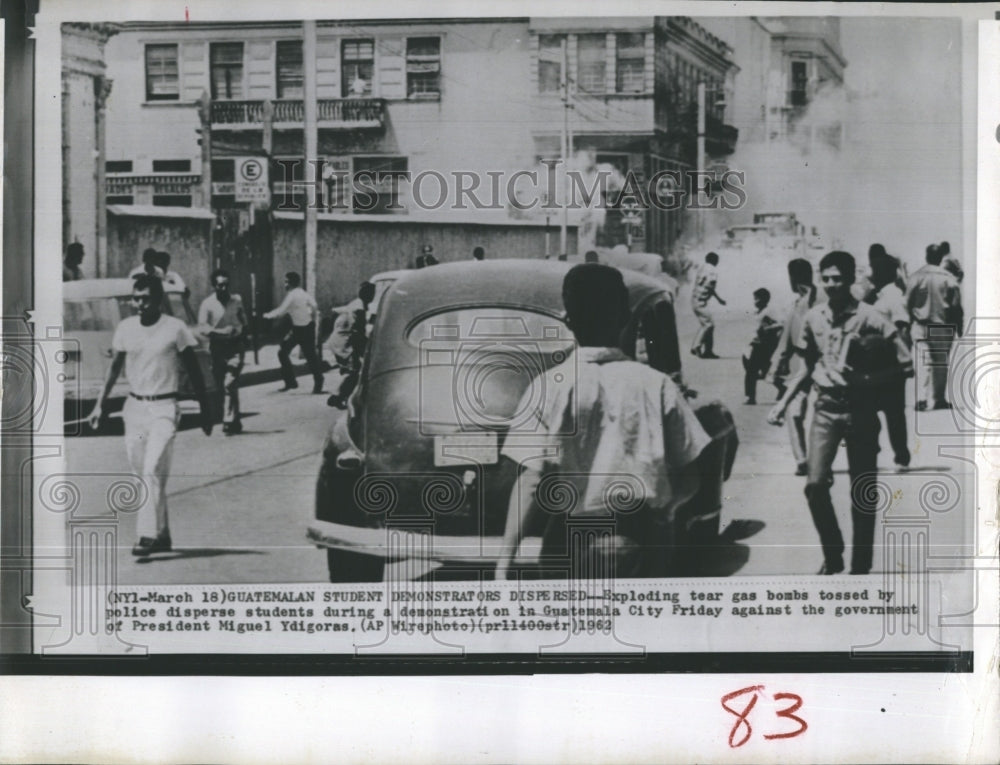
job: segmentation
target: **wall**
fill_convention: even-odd
[[[398,218],[392,222],[343,220],[319,220],[317,236],[317,280],[320,286],[314,293],[322,310],[345,304],[355,297],[360,283],[375,273],[410,267],[425,243],[433,244],[435,257],[441,262],[471,259],[471,251],[476,245],[484,247],[487,259],[508,258],[543,257],[545,252],[545,228],[537,225],[495,225],[452,223],[407,222]],[[278,218],[275,222],[274,245],[274,281],[279,286],[286,271],[303,272],[304,245],[302,218]],[[553,252],[558,246],[559,231],[556,225],[549,230]],[[571,228],[568,233],[569,251],[576,252],[576,232]],[[280,300],[282,296],[280,286],[276,291],[275,299]]]
[[[211,266],[210,241],[212,220],[194,218],[120,215],[108,214],[108,251],[109,277],[126,277],[131,270],[141,262],[141,254],[148,246],[171,254],[171,268],[181,276],[191,291],[191,305],[196,310],[202,299],[208,295]]]

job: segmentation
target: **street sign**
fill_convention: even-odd
[[[242,157],[235,160],[235,201],[268,204],[270,200],[270,193],[268,179],[268,167],[265,159],[258,157]]]

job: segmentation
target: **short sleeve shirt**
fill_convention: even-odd
[[[708,263],[705,263],[700,266],[695,279],[692,294],[692,299],[699,304],[705,304],[711,298],[717,284],[718,276],[718,271],[716,267]]]
[[[896,284],[892,283],[884,286],[878,291],[874,304],[876,310],[893,325],[901,323],[910,324],[910,317],[906,305],[904,294]]]
[[[197,342],[191,331],[182,320],[162,314],[158,321],[150,326],[142,325],[138,316],[126,318],[116,328],[112,342],[113,351],[126,353],[125,372],[131,391],[137,395],[152,396],[178,392],[178,378],[179,354],[187,348],[196,346]]]
[[[711,441],[675,383],[664,374],[626,357],[619,349],[583,347],[564,362],[537,378],[523,395],[517,411],[528,413],[508,435],[503,454],[520,463],[525,443],[545,448],[546,455],[536,469],[569,477],[580,493],[576,512],[588,514],[605,513],[615,491],[644,500],[651,507],[665,507],[670,499],[669,474],[694,461]]]
[[[806,358],[815,360],[812,377],[819,389],[847,388],[849,384],[851,343],[868,336],[877,336],[891,341],[897,358],[885,360],[890,365],[894,360],[903,369],[911,368],[912,363],[909,351],[899,336],[895,326],[885,318],[872,306],[852,300],[845,308],[835,315],[827,303],[816,305],[807,313],[799,336],[795,343],[796,347]]]

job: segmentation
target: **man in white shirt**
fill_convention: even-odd
[[[178,407],[178,360],[183,364],[200,404],[202,428],[207,436],[212,433],[212,420],[201,372],[193,350],[197,342],[187,325],[179,319],[162,314],[163,288],[160,279],[143,273],[136,278],[131,297],[139,315],[126,318],[116,327],[112,342],[114,356],[102,393],[88,419],[91,426],[97,429],[103,416],[103,406],[123,367],[129,383],[130,393],[123,410],[126,449],[132,470],[142,479],[146,494],[137,514],[138,541],[132,550],[133,555],[145,557],[153,553],[170,551],[172,545],[169,525],[165,487],[169,475],[173,441],[180,415]]]
[[[265,319],[274,319],[287,314],[291,320],[292,326],[290,331],[281,342],[278,354],[285,386],[279,390],[284,392],[298,387],[290,357],[291,350],[297,345],[301,348],[314,380],[313,394],[322,394],[324,380],[316,350],[316,328],[315,319],[318,311],[315,299],[300,286],[301,278],[297,272],[288,272],[285,276],[284,286],[287,292],[285,298],[277,308],[263,314]]]
[[[239,402],[239,381],[245,358],[247,321],[240,295],[230,293],[230,276],[224,269],[216,269],[211,275],[214,293],[204,299],[200,306],[198,316],[199,330],[209,338],[213,376],[215,381],[217,402],[223,413],[223,432],[227,435],[239,434],[242,430]]]
[[[511,495],[504,538],[495,578],[505,580],[521,539],[534,528],[542,533],[541,561],[543,565],[574,557],[573,574],[591,578],[599,573],[619,577],[668,575],[676,564],[672,536],[674,516],[679,506],[696,494],[700,482],[694,462],[711,441],[679,388],[668,376],[626,356],[616,343],[629,319],[628,293],[620,271],[602,264],[580,264],[569,271],[562,287],[567,320],[579,346],[569,359],[535,379],[524,394],[516,411],[533,413],[508,434],[502,455],[519,464],[520,473]],[[608,534],[595,539],[573,534],[573,525],[608,523]],[[523,457],[526,444],[547,457]],[[580,572],[580,566],[597,565],[597,569]],[[539,390],[544,400],[532,404]]]

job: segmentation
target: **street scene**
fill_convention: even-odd
[[[974,310],[976,264],[964,214],[961,41],[958,23],[937,19],[664,17],[163,23],[63,24],[63,112],[94,117],[63,122],[63,331],[73,369],[65,388],[67,473],[134,477],[134,501],[113,511],[119,584],[360,582],[402,578],[701,577],[879,574],[898,565],[888,541],[917,529],[930,540],[922,555],[964,555],[970,543],[972,467],[947,449],[964,444],[968,394],[952,373],[967,363],[961,337]],[[886,47],[913,65],[904,74],[883,67]]]

